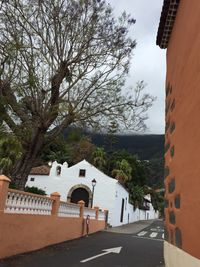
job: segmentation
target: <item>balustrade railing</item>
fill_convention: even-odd
[[[22,214],[41,215],[49,215],[61,217],[75,217],[86,218],[88,214],[91,219],[105,220],[105,216],[104,212],[100,210],[97,206],[94,209],[84,206],[84,201],[80,201],[76,204],[60,201],[60,194],[56,192],[52,193],[50,197],[34,194],[27,192],[11,189],[9,187],[10,179],[3,175],[0,175],[0,213]]]
[[[93,209],[85,207],[84,210],[84,218],[86,218],[88,214],[90,217],[90,219],[95,219],[96,217],[96,213],[95,209]]]
[[[50,215],[51,215],[52,206],[53,202],[53,199],[43,196],[29,193],[21,191],[10,189],[9,188],[5,205],[4,212],[7,213],[29,214]]]
[[[58,211],[58,216],[61,217],[79,217],[80,215],[80,207],[78,205],[64,202],[60,202],[60,205]]]

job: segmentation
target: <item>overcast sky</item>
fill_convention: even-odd
[[[136,23],[132,32],[133,37],[137,42],[137,46],[134,51],[134,55],[132,60],[132,64],[129,77],[128,84],[135,84],[139,80],[144,80],[147,85],[145,90],[158,98],[149,112],[149,118],[147,122],[148,130],[146,133],[158,133],[156,134],[164,133],[164,112],[165,78],[166,69],[165,64],[165,55],[166,51],[159,48],[156,44],[156,37],[159,23],[163,0],[115,0],[108,0],[114,8],[115,14],[118,15],[125,10],[129,13],[136,19]]]

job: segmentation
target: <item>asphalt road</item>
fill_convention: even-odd
[[[163,222],[159,220],[157,221],[154,222],[154,223],[138,232],[139,233],[134,234],[135,237],[146,239],[151,239],[161,241],[165,240],[164,239],[164,233]]]
[[[102,232],[78,239],[77,240],[69,241],[43,249],[38,251],[17,256],[4,260],[0,261],[0,267],[81,267],[148,267],[159,267],[163,266],[163,242],[162,238],[163,230],[162,222],[158,221],[143,230],[135,234],[124,234],[118,233]],[[106,251],[103,250],[117,248],[115,252],[120,252],[118,253],[114,253],[108,250]],[[160,235],[151,235],[151,233],[156,233],[155,228]],[[137,235],[143,231],[146,233],[143,236]],[[104,255],[95,258],[91,258],[100,254]]]

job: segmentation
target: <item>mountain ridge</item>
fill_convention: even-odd
[[[114,134],[110,135],[108,134],[91,132],[87,131],[83,131],[76,129],[84,135],[89,137],[94,144],[99,147],[103,147],[107,153],[112,150],[125,150],[131,154],[137,155],[140,160],[148,160],[156,158],[163,158],[164,152],[164,134]],[[71,130],[75,130],[73,129],[63,131],[64,138],[68,138],[67,137]]]

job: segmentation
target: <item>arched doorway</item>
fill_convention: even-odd
[[[85,206],[88,207],[89,203],[89,194],[87,190],[83,188],[78,188],[74,190],[71,195],[71,202],[73,203],[77,203],[81,200],[83,200],[85,202]]]
[[[83,200],[85,202],[85,206],[88,207],[90,207],[92,198],[92,193],[89,187],[83,184],[76,184],[78,185],[74,185],[69,191],[67,195],[67,201],[69,202],[76,203],[81,200]]]

